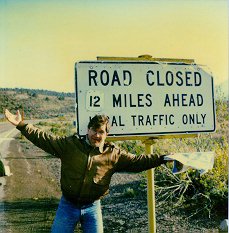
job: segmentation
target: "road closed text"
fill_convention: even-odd
[[[143,80],[145,79],[146,83],[150,86],[156,86],[160,87],[169,86],[200,86],[202,83],[202,78],[200,73],[195,71],[191,72],[192,71],[186,71],[184,72],[180,71],[172,72],[174,71],[169,71],[161,73],[159,70],[148,70],[144,76],[145,77],[137,77]],[[103,70],[99,71],[93,70],[88,70],[88,85],[91,86],[130,86],[133,80],[131,71],[127,70]]]

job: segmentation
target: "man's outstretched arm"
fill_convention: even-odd
[[[66,143],[65,137],[61,138],[57,136],[54,136],[43,131],[39,129],[31,124],[28,124],[24,123],[21,115],[19,109],[15,115],[10,112],[6,109],[5,112],[5,116],[8,121],[15,126],[19,130],[20,130],[23,135],[36,146],[53,155],[57,157],[61,157],[60,156],[63,152],[63,147]]]

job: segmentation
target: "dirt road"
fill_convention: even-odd
[[[10,127],[9,124],[1,124],[0,129],[0,155],[5,164],[9,165],[12,175],[10,176],[1,178],[1,189],[0,193],[1,197],[0,208],[0,232],[3,233],[13,232],[17,233],[24,232],[49,232],[50,227],[52,222],[60,195],[60,191],[58,181],[54,175],[50,172],[44,160],[51,159],[40,150],[32,146],[30,149],[25,141],[20,139],[20,135],[14,127]]]
[[[15,127],[12,127],[8,124],[6,124],[0,123],[0,158],[2,163],[6,166],[8,165],[8,163],[6,159],[7,155],[7,151],[9,146],[10,141],[13,140],[13,135],[14,137],[17,133]],[[2,201],[0,203],[0,225],[6,226],[7,225],[6,222],[7,222],[5,217],[4,206],[4,202]],[[4,196],[4,187],[6,183],[6,181],[5,177],[0,177],[0,200],[2,200],[3,200]]]

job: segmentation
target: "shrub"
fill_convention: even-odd
[[[144,153],[144,146],[141,141],[128,140],[126,141],[117,143],[120,147],[129,152],[134,154],[139,155]]]
[[[162,200],[166,201],[170,200],[174,203],[176,207],[189,209],[190,216],[195,216],[200,213],[202,214],[206,214],[210,217],[213,215],[223,215],[224,218],[227,218],[228,187],[228,144],[227,137],[228,133],[227,110],[227,102],[219,99],[216,103],[217,107],[217,129],[215,134],[202,134],[195,138],[172,139],[167,141],[167,149],[170,146],[172,152],[212,151],[215,151],[215,155],[214,168],[205,174],[200,176],[197,171],[191,169],[185,173],[174,176],[169,169],[161,168],[157,170],[156,180],[157,190],[158,194]],[[163,143],[161,142],[154,146],[156,150],[160,152]]]
[[[57,97],[59,101],[60,100],[63,101],[64,99],[65,101],[65,99],[64,95],[61,95]]]
[[[196,170],[191,169],[184,173],[176,175],[171,174],[171,169],[164,167],[157,170],[156,175],[157,194],[159,198],[159,200],[163,202],[168,201],[173,202],[174,206],[178,208],[184,209],[188,209],[190,217],[199,214],[207,214],[209,218],[213,215],[221,215],[226,218],[227,211],[228,191],[227,185],[228,183],[227,171],[228,157],[227,155],[228,145],[222,148],[216,146],[215,151],[215,159],[214,168],[210,171],[201,176],[199,174]]]
[[[124,197],[131,198],[135,197],[136,195],[135,191],[133,191],[135,190],[129,187],[127,188],[126,188],[124,193]]]
[[[44,130],[49,133],[49,130],[53,135],[60,136],[68,136],[74,133],[75,132],[75,128],[72,123],[66,122],[68,121],[62,122],[64,121],[52,122],[46,122],[42,121],[38,123],[37,126],[38,127]]]

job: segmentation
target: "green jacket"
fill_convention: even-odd
[[[74,203],[89,203],[101,198],[108,193],[110,183],[112,175],[116,172],[140,172],[160,165],[163,163],[163,159],[157,155],[144,155],[136,156],[121,149],[111,143],[105,142],[103,151],[99,151],[99,148],[93,148],[83,139],[81,139],[76,135],[65,137],[56,137],[42,131],[32,125],[21,122],[17,127],[25,137],[35,145],[54,156],[55,156],[61,159],[61,189],[65,198],[66,198]]]

